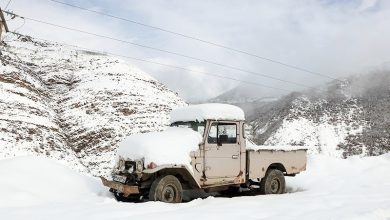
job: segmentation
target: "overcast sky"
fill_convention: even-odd
[[[69,3],[111,14],[192,36],[297,66],[337,78],[363,72],[390,62],[390,0],[324,0],[320,1],[298,0],[294,1],[282,0],[242,0],[238,1],[218,0],[211,1],[205,0],[184,1],[180,0],[155,0],[151,1],[135,0],[122,1],[112,0],[62,0]],[[12,0],[7,9],[17,14],[58,24],[114,37],[219,63],[311,86],[320,85],[330,79],[291,69],[238,53],[130,23],[98,15],[55,3],[48,0]],[[151,50],[52,27],[27,20],[25,24],[17,31],[33,36],[129,56],[142,58],[195,70],[209,72],[234,78],[290,90],[298,90],[306,88],[210,64]],[[188,101],[198,101],[213,97],[236,86],[238,82],[197,73],[128,60],[165,84]],[[24,23],[17,18],[9,22],[11,31],[19,27]],[[3,9],[9,0],[0,0],[0,4]],[[256,86],[251,86],[256,93]]]

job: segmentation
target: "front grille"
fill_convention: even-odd
[[[125,161],[125,170],[126,170],[130,173],[131,173],[135,172],[136,168],[136,162],[134,161]]]

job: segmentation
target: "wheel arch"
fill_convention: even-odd
[[[159,169],[159,170],[155,172],[155,176],[158,177],[164,175],[172,175],[179,179],[184,189],[197,189],[201,188],[201,187],[197,181],[195,180],[193,176],[187,168],[170,167],[166,167],[166,168]]]
[[[272,169],[276,169],[281,171],[285,173],[286,173],[286,169],[282,163],[273,163],[269,165],[267,169],[267,171],[271,170]]]

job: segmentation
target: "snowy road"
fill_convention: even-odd
[[[229,198],[216,198],[198,199],[184,204],[166,204],[158,202],[134,203],[124,203],[118,202],[102,187],[97,179],[81,175],[48,159],[25,157],[0,161],[0,219],[57,219],[95,219],[150,219],[209,219],[213,218],[236,219],[376,219],[390,220],[390,153],[377,157],[363,158],[337,159],[321,156],[310,156],[307,171],[299,175],[287,178],[288,193],[282,195],[252,196]]]

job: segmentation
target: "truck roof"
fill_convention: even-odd
[[[196,121],[200,122],[208,119],[213,120],[231,120],[238,121],[245,120],[245,116],[244,111],[240,108],[236,106],[227,104],[213,103],[203,104],[191,105],[184,107],[179,108],[172,111],[170,116],[171,116],[170,122],[172,123],[182,121]]]

